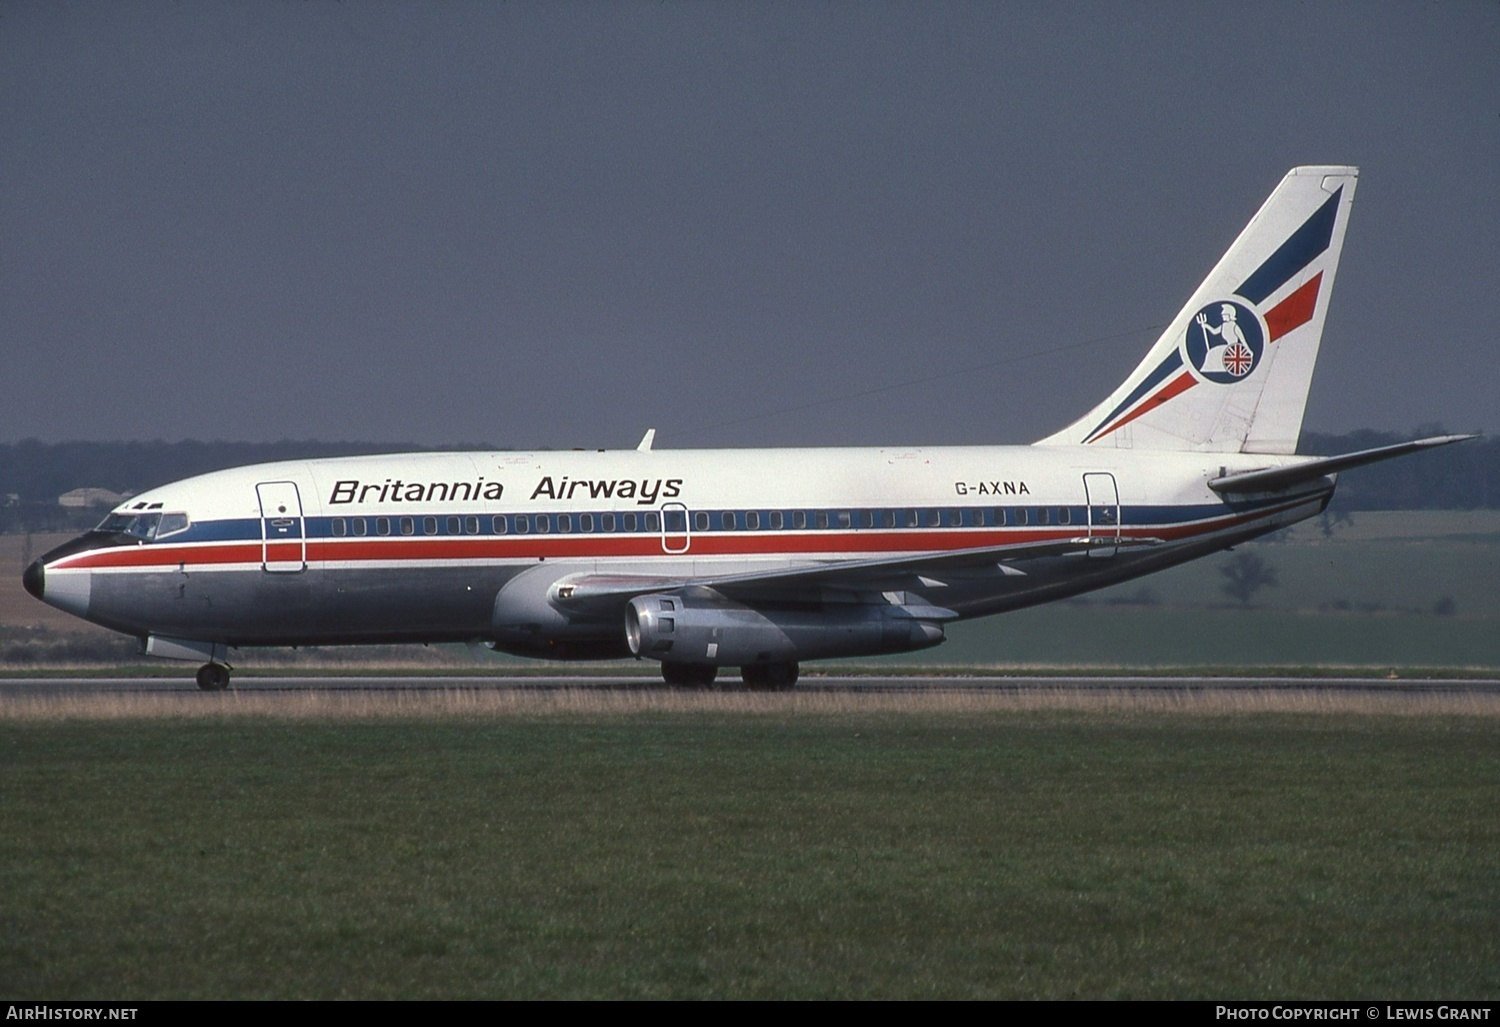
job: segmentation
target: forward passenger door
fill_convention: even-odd
[[[306,569],[306,548],[305,527],[298,489],[294,482],[284,481],[261,483],[256,486],[261,512],[263,571],[275,573],[295,573]]]

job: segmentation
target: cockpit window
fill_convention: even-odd
[[[160,538],[184,531],[189,527],[190,521],[186,513],[166,513],[162,515],[160,524],[156,531],[155,537]]]
[[[133,514],[122,514],[116,513],[109,516],[98,526],[97,531],[124,534],[140,539],[149,541],[156,537],[163,515],[159,513]],[[181,527],[170,529],[174,531],[185,529],[187,525],[186,515],[167,515],[181,518],[182,522]]]

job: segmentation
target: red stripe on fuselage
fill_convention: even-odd
[[[61,570],[136,567],[152,567],[165,568],[182,564],[194,565],[248,563],[260,564],[262,559],[262,543],[257,542],[193,546],[175,546],[147,545],[85,551],[57,562],[54,567]]]
[[[1061,525],[1045,528],[992,531],[855,531],[821,534],[693,535],[688,553],[665,552],[660,536],[545,535],[463,538],[405,538],[307,541],[308,562],[339,562],[464,561],[498,559],[671,558],[681,556],[757,556],[800,555],[812,553],[867,554],[946,551],[1062,540],[1078,536],[1086,527]],[[86,569],[190,566],[239,563],[260,565],[263,557],[260,543],[227,546],[146,546],[84,552],[56,565],[58,569]],[[288,560],[300,557],[300,546],[289,546]]]

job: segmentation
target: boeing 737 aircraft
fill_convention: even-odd
[[[1339,471],[1469,436],[1445,436],[1328,458],[1294,455],[1357,180],[1353,167],[1299,167],[1290,171],[1140,363],[1116,390],[1077,421],[1029,446],[671,451],[652,449],[653,431],[632,451],[393,455],[278,463],[215,472],[151,490],[121,504],[96,529],[46,554],[24,571],[25,588],[52,606],[140,639],[145,654],[204,661],[196,680],[207,691],[227,687],[229,650],[241,647],[480,641],[507,653],[558,660],[635,657],[659,661],[668,684],[705,686],[733,666],[751,688],[791,688],[801,661],[905,652],[940,644],[949,621],[999,613],[1096,589],[1200,557],[1319,514],[1329,504]]]

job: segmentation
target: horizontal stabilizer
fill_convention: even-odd
[[[1209,480],[1209,487],[1220,493],[1243,493],[1276,491],[1352,468],[1477,437],[1472,434],[1459,434],[1434,437],[1319,459],[1291,466],[1236,473]]]

